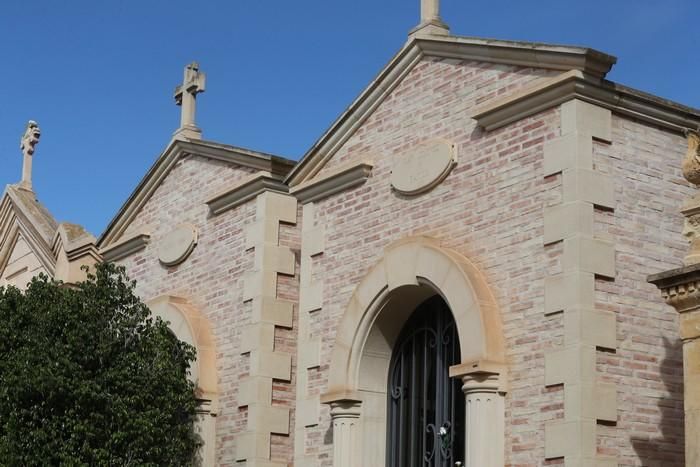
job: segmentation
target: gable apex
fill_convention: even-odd
[[[134,218],[180,159],[190,155],[194,155],[224,162],[232,165],[245,167],[258,171],[268,172],[281,178],[285,176],[294,167],[294,162],[279,156],[209,141],[177,138],[173,139],[157,159],[109,224],[97,243],[98,248],[102,249],[117,241]]]
[[[424,57],[432,57],[458,59],[564,71],[577,70],[602,79],[617,61],[615,57],[593,49],[588,48],[529,42],[511,41],[467,37],[432,35],[412,37],[380,72],[377,76],[306,153],[290,173],[285,181],[291,188],[313,177],[362,124],[402,80]]]

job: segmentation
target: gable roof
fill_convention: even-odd
[[[330,159],[355,132],[412,69],[425,57],[447,58],[478,61],[544,69],[557,70],[564,72],[575,71],[586,77],[589,82],[608,83],[604,78],[617,61],[615,57],[593,49],[549,44],[435,35],[411,37],[404,47],[400,50],[368,86],[306,153],[285,179],[290,188],[314,177]],[[660,98],[646,98],[642,109],[636,108],[630,114],[654,111],[653,122],[663,125],[668,118],[670,128],[677,131],[679,126],[678,122],[692,122],[696,115],[700,119],[700,112]],[[604,95],[609,108],[619,111],[627,105],[636,106],[639,102],[639,96],[649,96],[623,86],[613,86],[614,92]],[[557,104],[553,101],[549,107]]]
[[[153,164],[132,193],[108,225],[105,231],[98,240],[97,246],[101,249],[117,241],[141,209],[151,197],[158,187],[180,159],[189,155],[195,155],[226,162],[230,164],[251,168],[260,171],[265,171],[283,178],[294,165],[293,161],[277,156],[234,146],[226,145],[210,141],[190,139],[173,139]]]
[[[27,242],[33,252],[46,270],[53,274],[55,266],[55,258],[51,249],[53,237],[58,229],[58,224],[43,204],[39,202],[34,192],[15,185],[8,185],[0,203],[0,273],[4,270],[15,246],[20,236]]]

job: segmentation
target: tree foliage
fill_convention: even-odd
[[[134,293],[134,283],[129,281],[123,269],[110,264],[98,265],[87,280],[72,287],[66,287],[43,276],[33,279],[24,293],[14,287],[0,288],[0,465],[188,465],[194,462],[199,440],[193,429],[196,404],[193,383],[187,380],[188,369],[195,356],[194,349],[176,338],[160,318],[151,318],[149,310]]]

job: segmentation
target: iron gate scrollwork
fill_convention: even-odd
[[[389,373],[388,402],[387,467],[451,467],[464,458],[464,431],[465,401],[460,382],[449,378],[449,367],[460,362],[460,347],[454,320],[448,307],[441,297],[435,296],[422,303],[411,316],[403,328],[394,348]]]

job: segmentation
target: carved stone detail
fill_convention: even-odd
[[[686,134],[688,145],[688,149],[684,160],[682,164],[682,171],[685,178],[691,183],[698,185],[700,184],[700,132],[697,130],[686,130]]]
[[[23,188],[30,190],[32,189],[32,160],[36,145],[38,144],[41,135],[41,131],[36,121],[30,120],[27,124],[21,140],[20,148],[23,154],[23,165],[22,180],[20,186]]]

